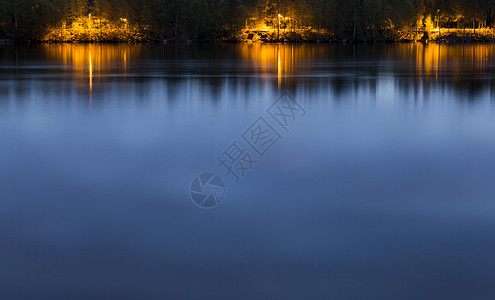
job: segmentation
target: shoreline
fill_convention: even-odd
[[[251,33],[242,38],[194,39],[166,39],[162,40],[158,39],[115,40],[76,40],[72,41],[52,40],[26,40],[0,39],[0,45],[47,44],[373,44],[396,43],[421,43],[426,44],[430,43],[441,44],[490,44],[495,43],[495,36],[487,34],[472,33],[472,32],[460,35],[454,32],[448,32],[441,34],[429,34],[426,31],[421,38],[374,39],[374,40],[361,39],[331,38],[320,36],[321,38],[313,36],[310,38],[302,38],[300,35],[295,38],[290,37],[281,39],[272,39],[260,34],[258,39]]]

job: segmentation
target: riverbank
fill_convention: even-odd
[[[472,33],[465,34],[461,35],[454,33],[447,33],[445,34],[437,36],[434,40],[431,41],[438,43],[452,43],[456,44],[463,43],[491,43],[495,42],[495,37],[491,35],[487,35]]]
[[[379,37],[367,39],[363,38],[350,39],[336,36],[327,32],[310,30],[303,31],[281,32],[265,30],[243,30],[232,36],[232,35],[209,39],[198,39],[176,38],[162,39],[146,37],[146,34],[138,34],[134,33],[131,38],[119,38],[114,37],[106,39],[88,39],[85,35],[81,35],[76,38],[70,39],[59,40],[55,38],[35,40],[24,40],[18,41],[10,39],[0,39],[0,44],[51,43],[137,43],[135,44],[152,43],[176,44],[183,43],[193,44],[200,43],[412,43],[416,42],[427,43],[455,44],[474,43],[495,43],[495,33],[492,29],[480,30],[476,32],[463,30],[445,29],[440,30],[428,31],[403,31],[390,34],[388,38]]]
[[[370,38],[357,38],[353,39],[342,37],[338,37],[329,33],[317,31],[306,31],[282,33],[254,30],[246,30],[237,35],[236,42],[320,42],[353,43],[398,42],[417,42],[452,43],[456,44],[467,43],[491,43],[495,42],[495,33],[492,29],[488,29],[475,31],[470,30],[442,29],[443,30],[421,31],[401,31],[393,33],[384,34],[380,37]]]

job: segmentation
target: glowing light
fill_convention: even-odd
[[[296,70],[297,61],[306,59],[314,55],[323,55],[324,48],[316,49],[307,46],[299,47],[293,45],[271,44],[254,43],[252,44],[244,44],[241,48],[241,55],[250,63],[256,65],[261,77],[267,80],[273,80],[274,84],[280,89],[293,80],[292,75]]]
[[[282,65],[280,53],[280,45],[278,45],[277,50],[277,68],[278,72],[277,73],[278,81],[278,85],[279,89],[280,89],[282,81]]]
[[[89,109],[91,112],[92,104],[92,83],[93,71],[92,60],[91,51],[90,49],[89,56],[89,86],[90,98]]]
[[[134,38],[140,39],[144,37],[144,30],[147,30],[147,26],[130,23],[127,18],[121,18],[114,21],[104,18],[100,16],[97,18],[91,14],[76,18],[66,26],[64,21],[62,26],[49,27],[42,39],[42,41],[86,41],[84,42],[93,41],[96,39],[105,40],[116,40],[120,41],[127,40]]]

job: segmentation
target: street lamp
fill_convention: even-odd
[[[89,32],[90,42],[91,40],[91,13],[89,13],[88,16],[88,26]]]
[[[280,26],[280,22],[281,14],[278,14],[278,23],[277,36],[278,41],[279,39]]]
[[[439,35],[441,35],[440,22],[440,17],[439,12],[440,14],[440,9],[438,9],[437,12],[437,25],[439,33]]]
[[[127,29],[128,27],[127,18],[120,18],[121,21],[124,22],[124,35],[127,40]]]
[[[127,30],[127,18],[120,18],[120,20],[124,22],[125,26],[125,30]]]

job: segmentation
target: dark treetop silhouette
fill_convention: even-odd
[[[236,40],[280,40],[318,40],[332,39],[355,40],[418,40],[424,37],[423,32],[435,33],[435,28],[464,35],[480,32],[490,36],[495,10],[495,0],[297,0],[68,0],[0,0],[0,38],[20,40],[79,41],[175,40],[208,40],[213,39]]]

